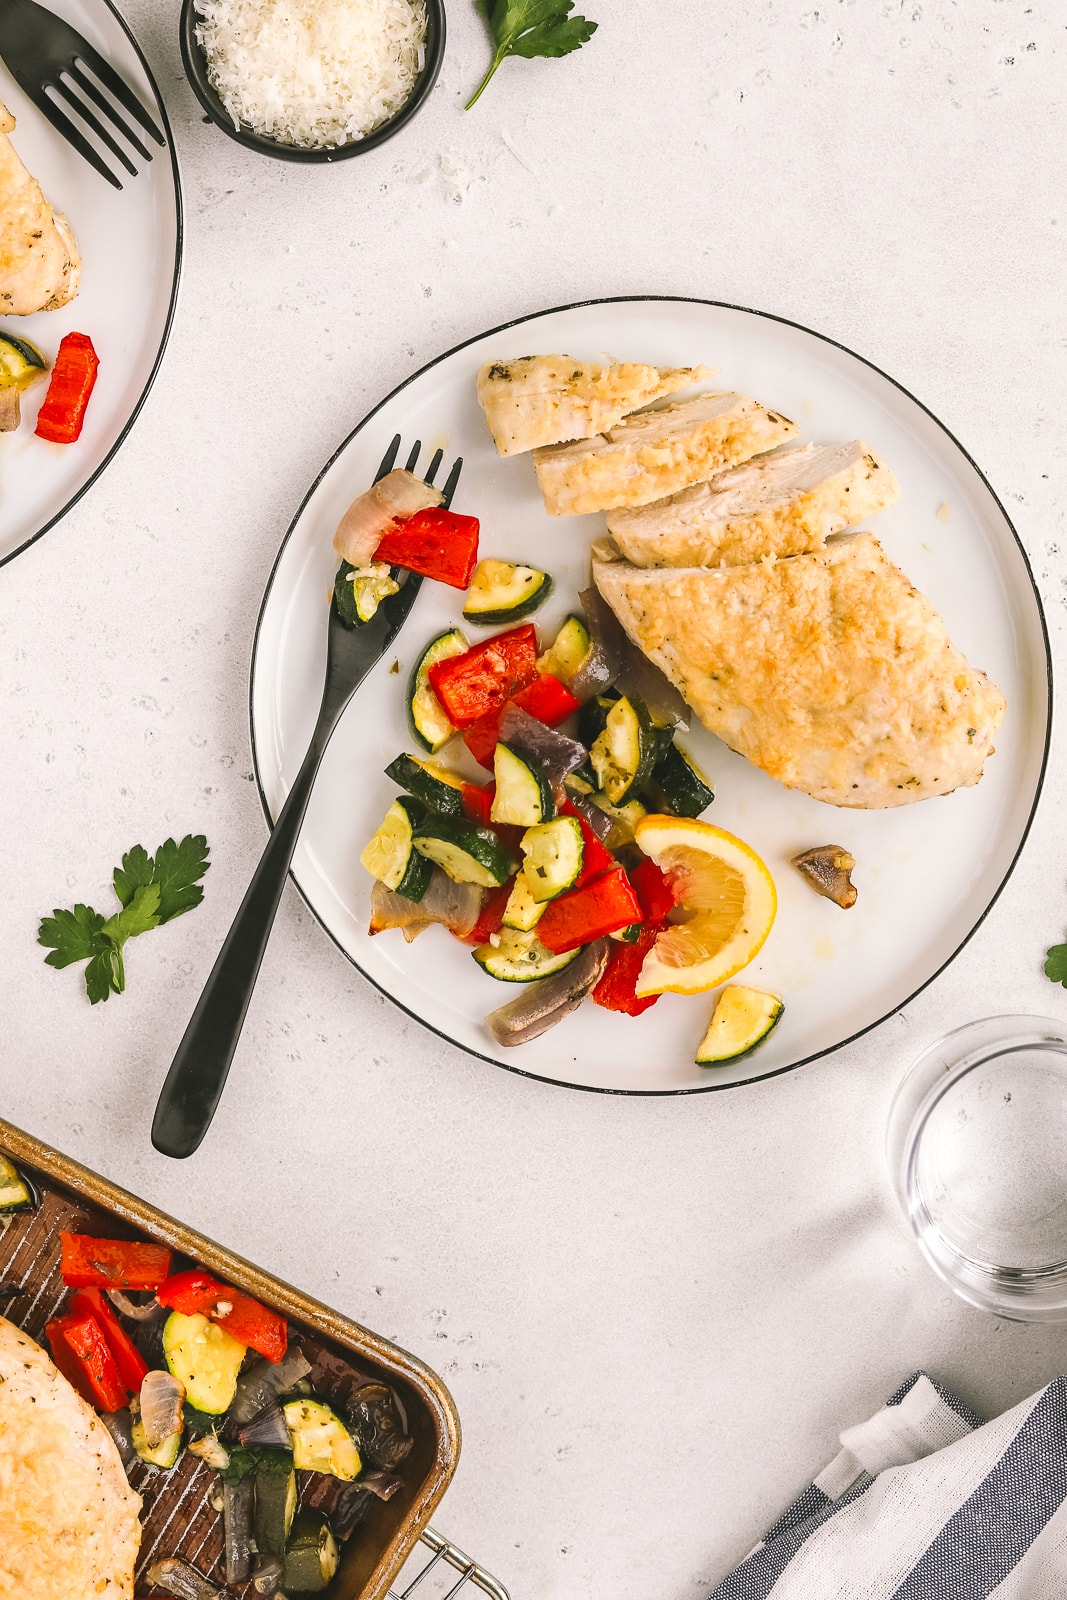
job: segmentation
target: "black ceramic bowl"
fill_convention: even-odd
[[[237,129],[209,80],[206,57],[196,38],[196,15],[193,0],[183,0],[180,24],[180,48],[186,74],[196,96],[212,121],[231,138],[248,149],[283,160],[311,163],[340,161],[376,148],[397,133],[416,113],[429,95],[437,79],[444,55],[446,28],[443,0],[424,0],[427,19],[423,65],[409,97],[395,114],[363,138],[338,147],[309,149],[290,145],[257,134],[243,124]]]

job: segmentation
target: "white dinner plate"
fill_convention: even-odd
[[[0,435],[0,566],[59,521],[104,469],[131,428],[152,383],[167,340],[178,287],[182,236],[180,184],[171,131],[160,96],[145,60],[121,16],[107,0],[47,0],[50,8],[78,30],[129,84],[167,139],[163,148],[143,134],[139,136],[154,158],[149,163],[131,151],[138,175],[126,175],[112,155],[105,156],[124,184],[116,191],[56,131],[21,90],[0,61],[0,98],[17,120],[11,140],[20,158],[40,183],[48,202],[71,222],[83,261],[79,294],[62,309],[22,317],[0,316],[0,328],[33,341],[51,362],[65,333],[76,330],[90,336],[101,363],[80,439],[66,446],[37,439],[33,428],[48,382],[35,383],[22,397],[22,424],[16,432]]]
[[[405,684],[414,660],[431,636],[460,620],[461,595],[425,582],[396,645],[365,680],[336,731],[320,772],[293,865],[294,880],[319,921],[352,962],[386,994],[433,1030],[489,1061],[553,1082],[612,1092],[671,1093],[719,1089],[785,1071],[852,1040],[906,1003],[951,960],[982,920],[1010,873],[1028,830],[1046,762],[1051,706],[1050,658],[1042,610],[1025,554],[999,501],[967,453],[925,408],[882,372],[834,342],[788,322],[744,309],[694,300],[645,298],[599,301],[540,313],[473,339],[420,370],[361,421],[312,486],[287,534],[267,586],[252,657],[251,714],[255,766],[266,810],[275,817],[308,745],[324,673],[328,591],[336,564],[330,540],[343,510],[369,483],[392,434],[465,458],[454,508],[481,518],[481,553],[536,564],[555,576],[555,592],[535,620],[549,639],[588,582],[588,550],[603,517],[553,518],[545,514],[528,457],[498,458],[475,398],[475,374],[484,361],[548,352],[717,368],[716,383],[746,392],[799,421],[802,437],[830,442],[862,437],[886,460],[902,486],[901,503],[875,520],[886,550],[942,612],[955,642],[1004,690],[1009,708],[982,782],[974,788],[890,811],[846,811],[786,790],[696,725],[685,741],[717,788],[709,819],[747,840],[767,862],[779,888],[779,911],[771,936],[742,979],[784,997],[784,1018],[763,1048],[731,1067],[698,1068],[693,1061],[714,997],[665,996],[638,1019],[608,1013],[589,1002],[541,1039],[509,1052],[495,1044],[482,1019],[514,993],[483,973],[466,949],[435,927],[408,946],[397,931],[367,937],[371,881],[358,857],[397,792],[382,768],[412,743],[405,724]],[[840,844],[855,855],[859,902],[848,912],[815,895],[788,862],[801,848]]]

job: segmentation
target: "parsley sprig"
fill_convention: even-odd
[[[1067,989],[1067,944],[1058,944],[1048,949],[1044,970],[1046,976],[1054,983],[1062,984]]]
[[[577,49],[591,38],[598,24],[580,15],[572,17],[573,0],[478,0],[479,7],[489,24],[495,48],[491,64],[484,78],[465,108],[469,110],[477,101],[502,62],[510,55],[528,58],[543,57],[560,57]]]
[[[125,990],[124,946],[130,938],[146,933],[199,904],[204,895],[199,881],[209,867],[206,837],[187,835],[178,843],[168,838],[151,857],[140,844],[123,855],[121,866],[114,870],[113,883],[120,909],[109,917],[80,902],[70,910],[56,909],[39,923],[38,942],[50,951],[44,961],[57,969],[85,960],[85,983],[89,1000],[93,1005]]]

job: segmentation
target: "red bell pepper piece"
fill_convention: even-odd
[[[602,1008],[635,1016],[640,1015],[661,997],[657,994],[639,998],[635,994],[637,981],[646,955],[658,936],[661,926],[647,925],[641,929],[635,944],[613,940],[606,970],[592,992],[593,1001]]]
[[[479,519],[457,514],[440,507],[421,509],[405,519],[398,519],[384,534],[375,551],[374,560],[402,567],[458,589],[467,589],[478,561]]]
[[[551,901],[537,924],[537,935],[543,945],[553,953],[563,953],[642,921],[641,908],[624,869],[618,865],[582,888],[573,889]]]
[[[61,1271],[64,1282],[71,1287],[117,1288],[139,1290],[157,1289],[168,1275],[171,1262],[171,1251],[162,1246],[142,1241],[110,1240],[61,1231]]]
[[[96,378],[99,362],[89,336],[73,332],[65,335],[61,341],[44,401],[40,409],[35,429],[37,435],[49,441],[64,444],[76,441],[80,435],[86,409]]]
[[[574,887],[580,889],[617,865],[615,857],[593,830],[587,821],[569,801],[563,799],[558,806],[560,814],[578,818],[583,838],[583,866]]]
[[[287,1348],[287,1325],[284,1318],[252,1298],[196,1268],[168,1278],[156,1292],[161,1304],[186,1315],[203,1314],[222,1327],[235,1339],[273,1362],[280,1361]]]
[[[69,1311],[74,1316],[92,1316],[99,1326],[113,1358],[122,1382],[129,1392],[138,1393],[149,1368],[147,1363],[99,1289],[86,1288],[77,1290],[70,1298]]]
[[[428,669],[429,682],[454,727],[464,729],[505,703],[512,695],[536,677],[537,637],[533,624],[524,625],[484,640],[460,655],[437,662]]]
[[[46,1334],[55,1365],[82,1395],[100,1411],[112,1412],[125,1408],[129,1396],[100,1326],[92,1315],[69,1315],[46,1324]]]
[[[486,895],[477,921],[467,935],[457,935],[463,943],[475,947],[488,942],[491,936],[499,932],[502,926],[502,920],[513,883],[513,879],[503,885],[489,891]]]
[[[495,791],[495,785],[479,786],[464,782],[462,786],[462,801],[467,819],[483,827],[490,827],[492,802]]]
[[[549,726],[554,726],[580,707],[580,703],[560,681],[550,674],[540,674],[528,685],[511,696],[509,701],[491,710],[464,731],[464,741],[475,760],[488,770],[493,770],[495,746],[500,740],[500,729],[508,702],[517,705]]]
[[[649,923],[662,924],[677,902],[671,880],[651,858],[645,858],[635,867],[630,870],[630,879],[640,903],[645,921]]]

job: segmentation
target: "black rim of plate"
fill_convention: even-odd
[[[183,249],[184,218],[180,175],[172,129],[156,80],[133,33],[112,0],[102,1],[122,29],[133,48],[152,93],[165,137],[170,160],[174,190],[175,216],[175,247],[171,289],[159,345],[145,384],[130,414],[107,453],[67,502],[34,533],[6,555],[0,555],[0,567],[15,559],[63,519],[101,476],[125,441],[138,417],[157,376],[171,333],[178,295]]]
[[[1013,873],[1029,834],[1044,785],[1051,742],[1053,685],[1050,643],[1043,604],[1026,550],[998,495],[976,462],[950,429],[899,381],[843,343],[791,319],[741,305],[694,296],[647,294],[597,297],[550,308],[515,318],[462,340],[409,375],[365,415],[332,454],[309,487],[281,543],[266,585],[253,637],[249,686],[249,717],[252,755],[259,798],[269,829],[274,825],[264,790],[256,738],[253,701],[257,657],[262,626],[282,557],[312,495],[352,440],[370,424],[381,409],[425,373],[474,343],[551,315],[605,305],[655,304],[701,305],[748,315],[795,329],[845,353],[888,382],[930,418],[973,469],[1001,515],[1014,540],[1030,584],[1040,624],[1046,671],[1047,708],[1041,761],[1030,809],[1017,847],[1004,874],[967,934],[929,976],[888,1012],[832,1045],[760,1075],[730,1082],[711,1081],[684,1088],[619,1088],[582,1084],[528,1070],[463,1044],[389,993],[336,938],[320,916],[291,868],[289,875],[309,911],[337,949],[378,992],[424,1028],[469,1055],[501,1069],[538,1082],[586,1093],[655,1098],[715,1093],[754,1087],[834,1054],[879,1027],[913,1001],[949,967],[985,921]]]

